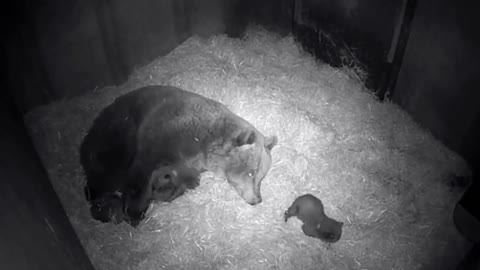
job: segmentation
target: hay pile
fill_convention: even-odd
[[[444,269],[455,264],[469,244],[456,232],[452,222],[452,210],[463,189],[450,186],[453,177],[468,176],[469,171],[462,159],[437,141],[397,106],[388,102],[380,103],[364,89],[361,82],[348,69],[335,69],[319,63],[301,50],[291,37],[282,38],[259,29],[251,29],[244,40],[218,36],[207,39],[192,37],[169,54],[134,72],[126,84],[94,91],[84,96],[58,102],[34,109],[26,115],[25,120],[53,184],[83,245],[97,269],[410,269]],[[209,172],[203,175],[199,187],[171,203],[155,203],[148,211],[149,218],[136,229],[124,224],[119,225],[105,224],[92,220],[82,190],[85,179],[79,161],[78,147],[97,113],[117,96],[149,83],[173,85],[220,101],[253,124],[265,135],[278,135],[279,143],[273,150],[273,167],[262,183],[263,203],[254,207],[246,204],[224,180],[214,178]],[[282,215],[296,197],[309,192],[323,200],[327,215],[345,223],[342,239],[331,246],[302,234],[300,220],[293,218],[284,224]]]

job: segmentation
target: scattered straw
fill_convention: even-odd
[[[83,96],[37,108],[26,115],[25,120],[53,184],[87,252],[97,269],[420,269],[444,269],[455,264],[468,246],[452,226],[452,210],[463,189],[448,189],[447,184],[454,176],[468,176],[469,171],[462,159],[437,141],[397,106],[389,102],[379,103],[347,69],[336,69],[318,62],[301,50],[291,37],[280,37],[259,29],[251,29],[245,39],[232,39],[222,35],[206,39],[191,37],[172,52],[135,71],[127,83],[118,87],[99,89]],[[119,225],[105,224],[92,220],[82,190],[85,179],[79,162],[78,147],[86,131],[99,111],[118,96],[141,86],[151,84],[165,84],[177,86],[218,100],[249,121],[266,135],[277,135],[280,141],[273,151],[273,166],[262,186],[263,203],[254,207],[244,203],[226,182],[207,173],[203,176],[199,187],[171,203],[155,203],[149,210],[147,220],[136,229],[124,224]],[[331,246],[302,234],[300,221],[295,218],[284,224],[283,213],[296,197],[308,192],[322,199],[327,215],[345,223],[342,239]]]

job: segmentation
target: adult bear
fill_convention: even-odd
[[[226,179],[247,203],[254,205],[261,202],[260,185],[271,166],[271,158],[270,151],[277,142],[276,136],[265,137],[251,124],[233,113],[220,103],[209,98],[177,88],[168,86],[147,86],[133,91],[119,97],[99,114],[83,141],[80,149],[81,161],[87,180],[85,191],[86,197],[91,203],[91,213],[94,218],[106,222],[113,219],[116,223],[125,220],[134,222],[141,219],[151,200],[170,201],[183,194],[184,190],[198,186],[199,173],[208,170]]]

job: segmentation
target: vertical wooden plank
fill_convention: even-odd
[[[395,86],[402,63],[408,41],[410,33],[411,25],[415,13],[416,5],[417,0],[403,0],[403,4],[400,10],[399,18],[395,28],[395,31],[392,42],[387,59],[387,62],[391,65],[386,78],[386,82],[383,86],[380,93],[380,98],[382,99],[392,97]]]

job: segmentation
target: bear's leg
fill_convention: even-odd
[[[308,236],[309,236],[313,237],[318,238],[320,237],[315,227],[314,226],[310,226],[306,224],[303,224],[302,227],[303,232]]]
[[[80,160],[86,176],[87,182],[85,191],[86,199],[91,202],[102,197],[106,194],[121,190],[126,185],[125,176],[127,172],[126,168],[129,168],[135,154],[137,138],[136,131],[136,124],[133,118],[128,116],[128,110],[119,114],[107,109],[101,113],[97,118],[88,133],[84,138],[80,147]]]
[[[152,188],[149,184],[137,187],[128,186],[125,191],[125,199],[126,217],[126,221],[134,227],[138,225],[140,221],[144,219],[146,211],[148,210],[150,203],[152,199]]]
[[[179,186],[172,188],[170,193],[167,198],[166,201],[170,202],[174,200],[184,194],[186,190],[183,186]]]
[[[185,174],[181,174],[181,182],[180,184],[184,186],[187,189],[195,189],[200,183],[200,172],[197,172],[199,171],[193,169],[189,169],[188,171],[187,169]]]
[[[199,184],[199,173],[195,170],[187,168],[180,167],[180,171],[173,170],[173,174],[170,174],[170,181],[165,185],[156,185],[153,191],[155,195],[155,200],[166,201],[170,202],[184,194],[187,189],[192,189],[196,188]]]
[[[148,178],[143,170],[131,168],[128,184],[124,191],[126,202],[125,204],[126,208],[126,219],[132,226],[136,226],[145,218],[145,214],[149,207],[152,200],[169,201],[169,199],[175,191],[176,187],[172,183],[174,177],[176,177],[176,173],[171,166],[167,165],[157,167]]]
[[[94,200],[92,202],[90,209],[91,214],[94,219],[104,222],[108,222],[112,221],[117,224],[122,222],[124,219],[124,201],[122,197],[117,194],[111,193],[113,194],[105,194],[101,197]]]
[[[152,190],[152,200],[157,201],[170,202],[177,197],[183,194],[184,190],[183,190],[179,187],[170,183],[156,188]]]
[[[163,166],[161,167],[157,167],[151,174],[149,184],[150,185],[153,192],[162,188],[163,187],[167,187],[174,184],[175,183],[178,176],[178,174],[174,167],[170,166]]]

